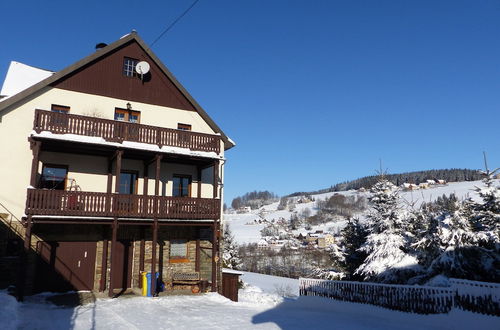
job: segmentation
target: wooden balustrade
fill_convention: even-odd
[[[220,216],[220,199],[197,198],[133,195],[124,194],[72,191],[37,189],[28,189],[26,214],[35,215],[60,216],[110,217],[149,218],[155,217],[173,219],[210,219],[217,220]]]
[[[41,110],[37,109],[35,113],[33,129],[38,133],[42,131],[47,131],[57,134],[71,134],[94,137],[100,137],[109,142],[119,142],[128,141],[158,145],[159,147],[166,146],[185,148],[195,151],[200,151],[220,153],[220,136],[202,133],[165,128],[139,124],[78,115],[67,114]]]

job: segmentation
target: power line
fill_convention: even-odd
[[[151,44],[149,48],[152,48],[155,43],[160,39],[183,17],[199,2],[199,0],[195,0],[191,5],[190,7],[189,7],[179,16],[160,34]]]

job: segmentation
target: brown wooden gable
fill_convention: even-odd
[[[132,102],[139,102],[193,111],[197,111],[193,105],[175,85],[135,40],[131,41],[111,52],[101,57],[57,81],[51,84],[52,87],[85,93],[98,95],[126,100]],[[144,77],[142,82],[140,78],[134,77],[128,77],[123,74],[123,62],[125,57],[136,59],[140,61],[147,61],[150,65],[150,73]]]

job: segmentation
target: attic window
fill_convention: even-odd
[[[126,57],[124,58],[123,67],[123,75],[129,77],[138,77],[138,73],[135,70],[136,66],[139,61],[138,60]]]

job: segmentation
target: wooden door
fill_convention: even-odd
[[[120,240],[116,242],[116,246],[114,250],[115,256],[113,256],[113,277],[112,281],[113,285],[113,289],[126,289],[131,287],[132,272],[133,250],[133,246],[131,241]]]
[[[38,254],[37,269],[35,276],[35,291],[40,292],[46,291],[63,292],[73,290],[93,290],[95,270],[96,252],[96,242],[79,242],[57,241],[49,242],[37,242],[37,249]]]

